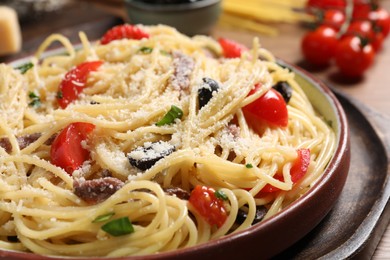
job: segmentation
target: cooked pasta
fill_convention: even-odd
[[[336,143],[335,134],[316,112],[294,78],[294,73],[278,65],[271,53],[261,47],[255,38],[251,50],[244,50],[238,58],[224,58],[220,43],[206,36],[187,37],[166,26],[139,26],[148,35],[139,39],[118,39],[106,43],[89,41],[84,33],[80,33],[81,44],[76,48],[62,35],[52,35],[41,45],[26,71],[2,63],[0,68],[0,248],[46,255],[79,256],[115,256],[144,255],[197,245],[249,227],[255,223],[271,217],[307,192],[323,172],[333,153]],[[252,122],[244,109],[270,92],[278,82],[284,82],[292,88],[291,99],[287,102],[288,119],[286,126],[276,126],[266,121]],[[213,199],[210,211],[216,210],[219,215],[215,220],[203,212],[196,204]],[[45,51],[56,40],[64,46],[64,52],[47,56]],[[255,219],[259,210],[265,212],[261,219]],[[297,171],[304,176],[297,177],[293,171]],[[201,195],[194,198],[197,188]],[[310,151],[309,156],[299,151]]]

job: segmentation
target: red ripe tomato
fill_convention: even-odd
[[[242,52],[246,51],[249,49],[247,47],[241,44],[229,39],[223,38],[219,38],[218,41],[220,45],[222,48],[224,57],[229,58],[236,58],[241,57]]]
[[[328,64],[334,55],[334,52],[338,41],[337,38],[337,34],[336,30],[331,27],[323,25],[319,27],[314,31],[308,33],[304,36],[302,40],[301,47],[303,54],[307,61],[315,65],[321,66]]]
[[[353,8],[352,19],[355,20],[368,20],[368,17],[371,10],[372,9],[371,4],[367,3],[355,3]]]
[[[298,155],[293,165],[290,170],[291,178],[293,184],[297,183],[307,172],[310,162],[310,150],[308,149],[303,148],[297,150],[297,155]],[[269,184],[268,184],[264,186],[264,188],[254,197],[262,197],[267,193],[275,192],[280,190],[280,189]],[[282,181],[283,179],[283,175],[281,174],[277,174],[274,178],[279,180]]]
[[[310,8],[326,9],[330,9],[334,8],[339,9],[344,9],[346,5],[346,2],[342,0],[308,0],[306,6]]]
[[[190,196],[189,201],[199,214],[205,219],[208,224],[212,225],[216,225],[217,227],[221,227],[227,219],[227,212],[224,205],[223,200],[216,197],[214,189],[206,186],[197,185],[192,191]]]
[[[385,37],[382,32],[376,32],[375,34],[374,32],[374,37],[371,41],[371,44],[376,54],[381,48],[383,43],[383,42],[385,38]]]
[[[93,124],[80,122],[76,122],[69,125],[61,131],[59,135],[56,137],[51,146],[50,154],[51,158],[51,163],[55,165],[64,169],[67,173],[71,175],[73,171],[79,168],[85,161],[89,159],[90,155],[89,151],[83,147],[82,142],[86,140],[89,134],[93,131],[95,127]]]
[[[372,25],[369,21],[364,20],[361,20],[357,21],[353,21],[349,26],[345,34],[346,35],[354,35],[358,36],[371,38],[373,34]]]
[[[329,9],[331,10],[326,10],[323,15],[322,24],[325,25],[329,26],[333,28],[338,31],[341,27],[342,25],[345,21],[345,15],[342,11],[333,9]]]
[[[281,94],[276,90],[271,88],[270,90],[260,97],[251,103],[242,108],[245,118],[249,125],[253,128],[260,134],[263,132],[265,126],[280,127],[286,127],[288,124],[288,112],[286,104]],[[258,83],[252,91],[248,94],[250,95],[254,94],[261,87]]]
[[[387,10],[384,9],[380,7],[375,10],[371,11],[368,15],[369,20],[373,22],[374,22],[375,25],[379,27],[385,38],[386,37],[387,37],[390,31],[390,16]]]
[[[369,68],[372,63],[374,59],[375,54],[371,44],[363,44],[362,39],[356,36],[347,36],[340,41],[336,49],[336,53],[335,57],[336,63],[341,73],[347,76],[352,77],[359,77]]]
[[[351,23],[346,32],[343,36],[357,36],[365,38],[367,38],[376,52],[379,51],[382,45],[384,38],[383,33],[380,31],[375,31],[373,27],[371,22],[366,20],[363,20],[359,21],[355,21]]]
[[[68,104],[77,99],[79,95],[82,91],[85,86],[88,76],[91,71],[95,71],[104,63],[101,61],[93,61],[91,62],[85,62],[80,64],[68,72],[67,73],[64,78],[60,84],[59,89],[59,93],[57,97],[58,102],[61,108],[67,108]]]

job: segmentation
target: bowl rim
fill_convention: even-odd
[[[137,9],[133,11],[156,12],[174,12],[193,11],[201,9],[220,4],[223,0],[203,0],[192,2],[187,3],[171,4],[152,4],[144,2],[133,0],[124,0],[126,8],[131,11],[132,8]]]
[[[5,249],[0,249],[0,257],[6,257],[11,259],[44,260],[64,259],[75,260],[92,260],[115,259],[131,260],[152,259],[181,259],[184,257],[190,259],[195,259],[193,253],[194,251],[197,258],[202,257],[205,259],[214,259],[216,255],[213,252],[211,256],[207,255],[210,250],[221,253],[221,247],[226,246],[233,245],[241,240],[245,242],[255,238],[257,233],[271,231],[276,227],[284,220],[299,216],[302,207],[306,208],[314,206],[316,202],[315,198],[323,195],[330,190],[332,193],[328,194],[332,201],[320,212],[315,221],[303,234],[297,237],[289,238],[285,241],[278,241],[282,244],[269,255],[265,254],[263,256],[267,258],[271,257],[292,245],[313,229],[327,214],[332,208],[341,192],[346,180],[349,168],[350,158],[350,140],[349,127],[346,115],[342,106],[335,95],[327,85],[309,72],[298,66],[287,62],[281,59],[275,61],[280,65],[285,66],[309,82],[311,86],[317,88],[327,99],[333,108],[339,122],[339,130],[337,134],[337,145],[333,155],[328,164],[323,174],[317,179],[315,184],[301,197],[289,205],[280,212],[265,220],[246,229],[219,238],[205,243],[196,245],[191,247],[178,249],[171,251],[139,256],[132,256],[112,258],[95,256],[87,257],[60,256],[52,255],[41,255],[29,252],[24,252]],[[6,64],[13,66],[24,63],[34,56],[30,55],[12,61]],[[45,51],[42,55],[47,56],[58,54],[66,48],[60,47]],[[337,169],[342,168],[340,175],[336,177]],[[337,177],[340,178],[338,184],[333,185]],[[303,228],[308,225],[305,222]]]

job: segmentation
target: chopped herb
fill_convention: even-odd
[[[214,193],[217,198],[227,201],[225,200],[228,200],[228,198],[226,194],[221,190],[216,190],[218,191],[214,191],[216,192]]]
[[[131,222],[128,217],[124,217],[122,218],[116,219],[109,222],[103,225],[101,228],[103,230],[109,234],[113,236],[119,236],[129,234],[134,232],[134,228]]]
[[[25,73],[34,66],[33,63],[29,62],[29,63],[24,64],[18,67],[16,67],[16,69],[20,70],[21,74],[24,74]]]
[[[100,215],[93,220],[92,223],[94,223],[103,222],[108,220],[113,216],[115,215],[115,212],[110,212],[106,214]]]
[[[160,50],[160,54],[164,55],[165,56],[170,56],[172,55],[168,52],[164,50]]]
[[[63,94],[62,91],[58,91],[56,96],[58,100],[59,99],[62,99],[63,98]]]
[[[139,49],[139,53],[140,52],[144,54],[148,54],[152,53],[153,49],[154,48],[148,47],[142,47]]]
[[[39,107],[41,104],[41,102],[40,97],[33,92],[29,92],[29,98],[31,99],[31,103],[30,101],[29,106],[31,106],[35,108]]]
[[[249,163],[244,166],[249,169],[254,167],[253,166],[253,165]]]
[[[30,99],[35,99],[40,97],[36,94],[35,93],[35,92],[30,91],[29,94]]]
[[[181,119],[183,115],[183,112],[179,107],[172,105],[170,110],[167,113],[160,121],[155,124],[158,126],[162,126],[164,125],[173,123],[176,118],[177,118]]]

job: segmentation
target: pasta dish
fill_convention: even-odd
[[[101,256],[114,257],[158,253],[196,245],[244,230],[275,215],[307,192],[322,174],[336,147],[335,135],[329,126],[316,112],[290,70],[279,65],[270,52],[261,47],[258,39],[254,39],[251,49],[225,38],[215,40],[207,36],[188,37],[167,26],[120,25],[111,29],[99,41],[89,41],[85,33],[80,33],[81,44],[75,47],[63,35],[53,34],[45,40],[30,61],[17,67],[0,63],[0,249],[22,251],[45,255],[74,256]],[[55,41],[64,45],[64,52],[46,56],[46,50]]]

